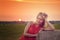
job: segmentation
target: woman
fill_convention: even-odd
[[[19,39],[22,40],[36,40],[36,38],[39,32],[41,32],[43,30],[54,30],[55,29],[53,25],[46,20],[48,16],[47,15],[47,14],[41,12],[37,15],[36,20],[37,18],[36,22],[32,23],[34,22],[29,22],[25,28],[24,32],[21,38]]]
[[[39,32],[43,30],[44,27],[43,27],[45,23],[45,20],[41,14],[40,12],[37,17],[37,18],[36,22],[32,23],[34,22],[29,22],[25,28],[24,32],[21,38],[19,39],[22,40],[36,40],[36,37]]]

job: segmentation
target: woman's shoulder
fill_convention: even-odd
[[[35,22],[32,21],[28,22],[28,24],[33,25],[37,23]]]

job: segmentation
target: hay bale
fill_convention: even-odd
[[[37,39],[38,40],[60,40],[60,31],[56,30],[57,31],[42,31],[38,34]]]

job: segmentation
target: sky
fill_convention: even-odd
[[[48,14],[48,20],[50,21],[51,20],[56,21],[60,21],[60,0],[0,0],[0,21],[22,21],[20,20],[25,21],[35,21],[36,20],[36,16],[37,16],[39,12],[46,12],[44,13]]]

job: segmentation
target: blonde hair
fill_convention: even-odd
[[[46,18],[49,16],[45,13],[41,12],[40,11],[36,18],[40,17],[39,16],[43,17],[44,16]]]

